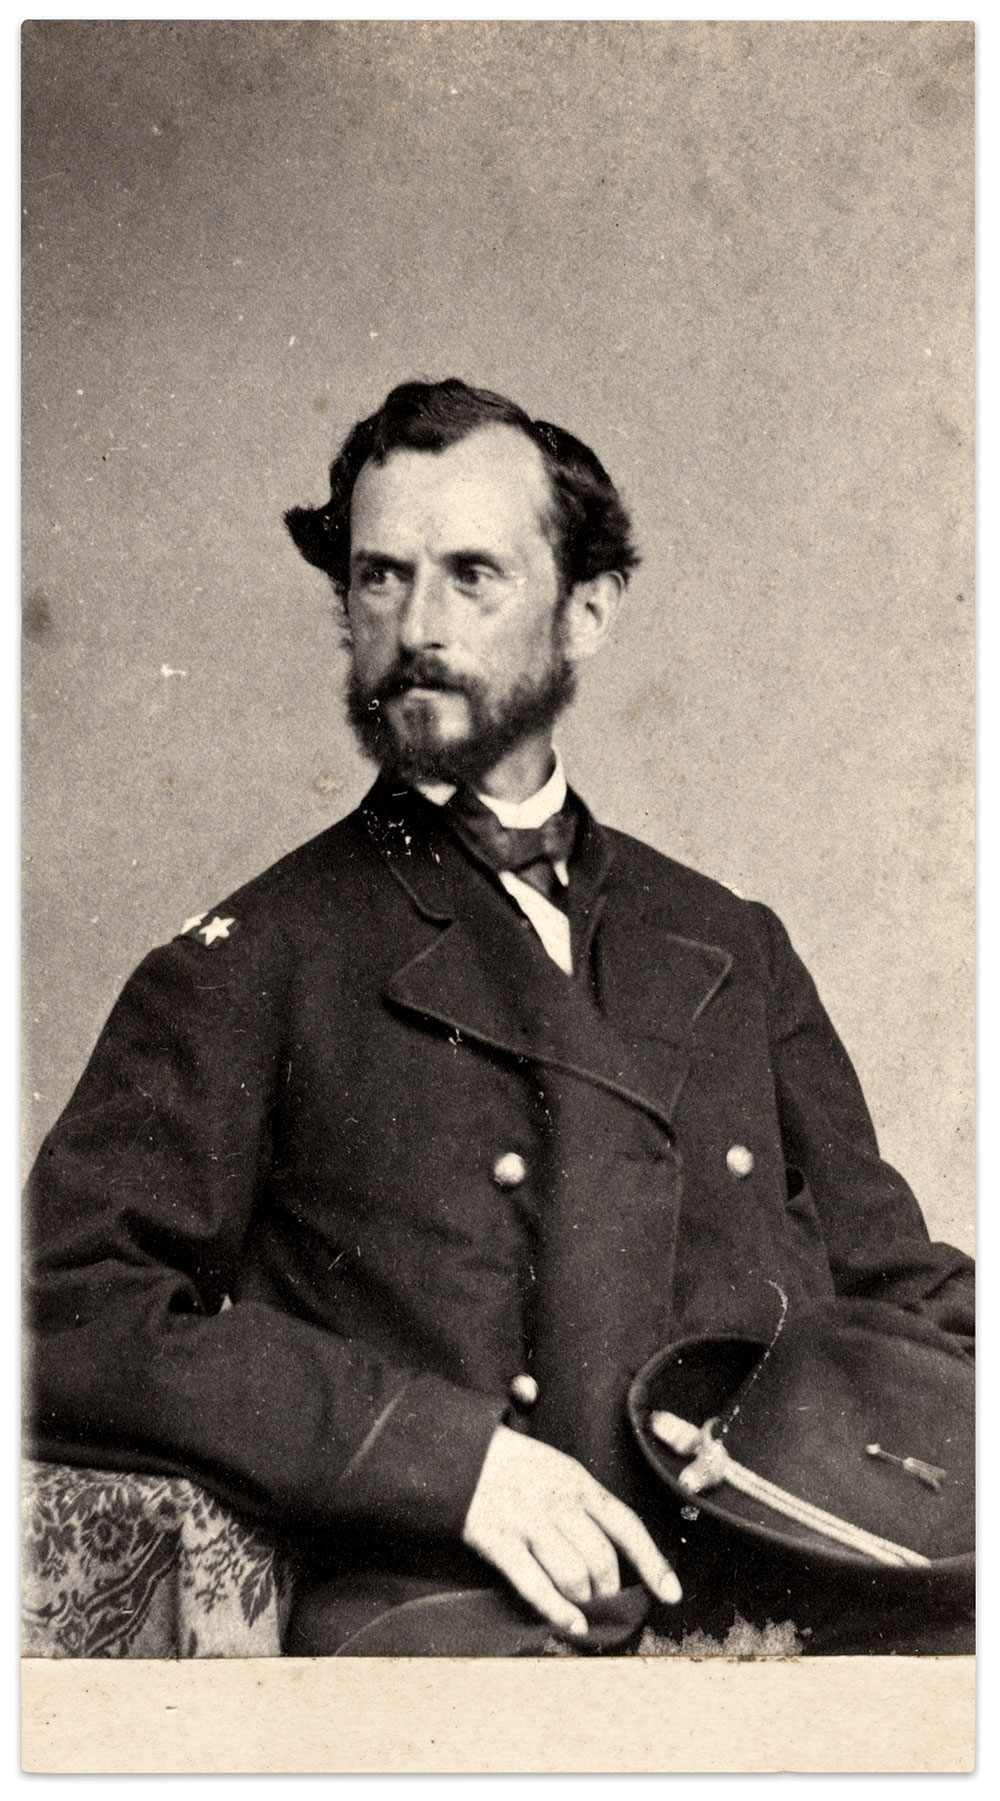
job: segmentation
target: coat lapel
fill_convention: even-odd
[[[593,947],[593,965],[600,1009],[624,1039],[633,1062],[646,1073],[646,1081],[658,1084],[669,1112],[673,1113],[687,1072],[693,1027],[728,978],[733,958],[727,950],[676,931],[667,887],[644,885],[619,852],[609,869]]]
[[[616,869],[606,836],[585,811],[572,917],[575,954],[584,956],[595,933],[600,1005],[596,1004],[586,981],[568,978],[540,949],[532,929],[497,886],[468,858],[432,804],[418,795],[380,781],[362,806],[364,820],[383,857],[421,915],[440,928],[429,944],[395,972],[385,992],[393,1005],[435,1020],[453,1032],[519,1058],[554,1067],[610,1090],[668,1125],[688,1068],[691,1024],[724,980],[731,962],[725,951],[671,934],[640,892]]]

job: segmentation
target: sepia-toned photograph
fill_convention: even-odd
[[[23,26],[23,784],[24,1366],[23,1657],[39,1667],[61,1660],[535,1659],[609,1671],[622,1665],[970,1658],[975,1649],[973,1030],[973,26],[961,22],[48,20]]]

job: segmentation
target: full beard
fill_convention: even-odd
[[[575,695],[576,669],[558,650],[542,678],[522,678],[506,695],[490,700],[481,684],[470,678],[457,679],[442,668],[432,655],[401,656],[385,677],[372,690],[363,687],[352,667],[346,693],[347,714],[363,753],[377,763],[388,777],[406,782],[437,781],[473,787],[526,737],[549,728]],[[416,708],[400,730],[388,713],[385,704],[416,686],[464,695],[470,720],[464,735],[443,742],[432,710]]]

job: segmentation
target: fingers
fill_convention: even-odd
[[[532,1548],[563,1593],[582,1603],[591,1599],[610,1597],[620,1592],[620,1576],[617,1556],[613,1545],[605,1533],[583,1509],[579,1508],[571,1513],[560,1513],[554,1521],[561,1539],[582,1562],[586,1575],[586,1590],[580,1593],[566,1587],[556,1571],[541,1553],[541,1548],[532,1539]]]
[[[682,1592],[677,1578],[641,1521],[630,1509],[595,1482],[587,1495],[584,1504],[589,1515],[609,1538],[626,1554],[644,1583],[658,1599],[671,1605],[680,1601]]]
[[[573,1636],[584,1636],[590,1628],[584,1614],[559,1591],[527,1546],[518,1540],[512,1539],[495,1544],[491,1559],[521,1596],[557,1629]]]
[[[528,1549],[562,1595],[582,1607],[600,1593],[614,1593],[614,1589],[608,1587],[610,1562],[617,1577],[617,1560],[610,1542],[582,1514],[566,1519],[540,1522],[527,1538]],[[588,1530],[593,1534],[593,1545],[587,1544]]]

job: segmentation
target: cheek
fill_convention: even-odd
[[[355,664],[361,672],[375,668],[392,659],[395,648],[395,631],[392,617],[373,615],[361,609],[350,609],[348,616],[350,641]]]
[[[537,675],[546,672],[552,663],[556,648],[551,613],[545,613],[510,622],[510,627],[499,634],[495,649],[496,663],[510,672],[518,670],[526,674]]]

